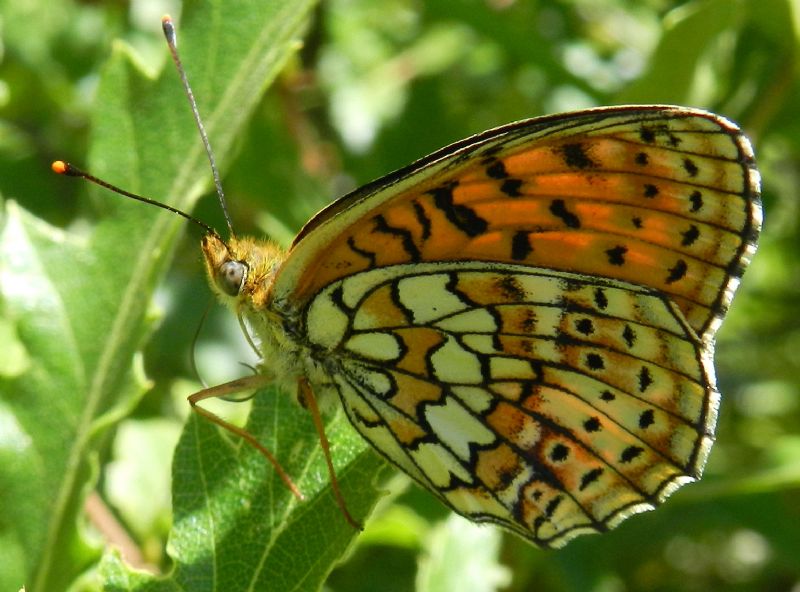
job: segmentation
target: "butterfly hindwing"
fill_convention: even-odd
[[[542,545],[558,546],[583,531],[608,529],[628,514],[655,506],[680,483],[699,476],[713,437],[717,400],[708,356],[677,308],[656,292],[627,284],[525,266],[458,262],[399,265],[358,273],[332,283],[313,299],[306,313],[307,337],[335,366],[332,376],[353,425],[381,452],[460,513],[474,520],[497,522]]]

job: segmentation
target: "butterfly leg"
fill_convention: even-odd
[[[242,438],[258,450],[273,466],[281,479],[287,487],[300,501],[305,498],[284,470],[272,453],[265,447],[249,432],[224,420],[217,415],[198,405],[203,400],[222,397],[247,390],[260,388],[270,383],[270,377],[257,374],[234,380],[214,387],[204,389],[188,397],[188,401],[194,411],[215,424]]]
[[[331,458],[329,443],[324,431],[324,427],[315,396],[311,387],[306,379],[302,378],[298,382],[298,397],[301,404],[309,410],[316,430],[318,434],[319,439],[330,477],[332,490],[337,504],[348,523],[359,531],[363,530],[363,526],[351,516],[348,510],[343,496],[340,489]]]

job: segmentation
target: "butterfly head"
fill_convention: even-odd
[[[248,301],[257,306],[263,305],[271,288],[274,276],[284,256],[279,246],[267,241],[260,241],[250,238],[231,237],[227,242],[214,232],[204,235],[201,245],[211,286],[213,290],[219,294],[221,298],[238,308]]]

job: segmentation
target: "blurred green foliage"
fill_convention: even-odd
[[[561,551],[539,551],[514,538],[489,539],[469,550],[469,536],[430,495],[396,477],[393,500],[381,503],[352,550],[326,581],[329,590],[449,590],[468,564],[488,591],[789,590],[800,587],[800,503],[800,283],[799,248],[800,105],[797,58],[800,3],[796,0],[561,0],[327,0],[317,5],[286,68],[257,104],[246,128],[224,144],[220,160],[235,227],[240,233],[267,234],[284,244],[314,212],[337,195],[463,137],[506,122],[552,112],[623,103],[674,103],[710,109],[737,121],[752,137],[763,178],[765,222],[760,248],[719,335],[716,358],[722,405],[717,441],[702,483],[684,488],[657,511],[633,518],[608,535],[578,538]],[[100,150],[89,119],[100,109],[97,87],[115,39],[124,39],[146,70],[157,71],[167,60],[158,20],[162,13],[212,15],[217,24],[237,11],[191,2],[92,3],[0,0],[0,195],[49,224],[82,234],[116,211],[106,196],[49,173],[49,164],[55,157],[92,165],[109,180],[160,199],[169,186],[169,167],[121,158],[122,170],[112,168],[113,141]],[[205,280],[199,261],[196,232],[189,230],[176,246],[166,246],[164,268],[153,268],[156,299],[127,355],[131,409],[111,409],[92,437],[92,458],[77,475],[76,490],[93,486],[132,538],[147,563],[166,573],[171,566],[164,546],[170,523],[169,462],[187,412],[183,397],[199,388],[189,360],[193,336],[207,302]],[[38,560],[25,555],[26,512],[43,492],[24,500],[25,483],[6,471],[0,482],[16,484],[0,492],[0,587],[11,590],[31,582]],[[239,375],[247,352],[227,311],[213,312],[204,326],[195,352],[202,377],[214,384]],[[50,561],[67,579],[95,567],[102,541],[88,529],[78,503],[59,519],[78,525],[86,548],[52,549]],[[33,362],[0,300],[0,390]],[[16,439],[11,392],[0,391],[0,458],[4,466],[21,444]],[[169,119],[187,110],[178,90],[163,111],[165,134],[154,124],[153,155],[172,147]],[[223,224],[214,196],[201,200],[193,214],[219,228]],[[225,80],[194,86],[202,107],[224,92]],[[98,580],[95,573],[75,584],[75,589],[96,589]],[[120,574],[126,571],[109,555],[102,572]],[[134,205],[125,216],[147,218],[147,208]],[[165,185],[145,184],[149,173],[158,173]],[[141,338],[143,354],[130,365]],[[187,142],[199,143],[186,126]],[[69,257],[56,248],[51,257]]]

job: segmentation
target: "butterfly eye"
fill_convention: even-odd
[[[242,286],[246,276],[247,268],[246,264],[240,261],[229,260],[222,264],[219,269],[219,273],[217,277],[217,283],[220,289],[226,294],[232,296],[237,296]]]

